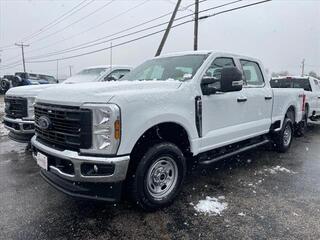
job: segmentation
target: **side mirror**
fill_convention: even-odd
[[[201,82],[201,86],[202,92],[204,95],[208,95],[215,94],[217,90],[218,89],[213,86],[213,85],[219,83],[220,85],[220,80],[212,77],[204,77]]]
[[[126,74],[122,74],[119,76],[119,80],[120,79]]]
[[[238,68],[234,67],[225,67],[227,68],[223,68],[221,72],[221,92],[229,92],[238,91],[242,90],[243,85],[242,74]]]

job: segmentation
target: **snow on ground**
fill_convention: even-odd
[[[0,137],[3,136],[9,135],[8,134],[8,130],[6,129],[5,128],[1,120],[2,117],[1,117],[4,113],[4,108],[5,108],[4,104],[5,103],[0,101]]]
[[[228,204],[225,202],[220,201],[225,199],[224,195],[217,198],[207,196],[205,200],[200,200],[194,207],[194,208],[197,212],[202,213],[206,215],[213,216],[221,215],[222,211],[223,211],[226,209],[227,209]],[[192,202],[191,205],[193,205]]]
[[[284,167],[282,167],[278,165],[272,168],[264,169],[266,171],[270,173],[271,174],[275,174],[279,172],[286,173],[294,173],[292,174],[297,173]]]
[[[4,113],[5,107],[4,102],[1,102],[0,100],[0,114]]]
[[[242,212],[241,212],[239,213],[238,214],[238,215],[243,217],[247,215],[246,214]]]
[[[5,136],[7,136],[9,132],[4,126],[3,123],[0,123],[0,137]]]

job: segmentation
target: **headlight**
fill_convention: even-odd
[[[34,119],[35,115],[34,117],[34,111],[35,97],[28,97],[27,100],[27,105],[28,119]]]
[[[81,152],[85,153],[98,154],[116,154],[120,143],[121,133],[121,128],[120,109],[117,105],[113,104],[93,104],[89,103],[84,105],[80,108],[86,109],[90,109],[92,112],[92,145],[91,149],[81,149]]]

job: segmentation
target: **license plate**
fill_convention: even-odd
[[[37,161],[37,164],[42,168],[46,170],[48,170],[48,160],[47,156],[46,156],[43,154],[39,152],[38,152],[36,156],[35,157]]]

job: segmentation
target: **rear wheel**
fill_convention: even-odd
[[[287,151],[290,147],[293,139],[293,135],[294,131],[293,124],[292,120],[289,118],[285,118],[282,129],[281,130],[275,137],[276,150],[279,152],[283,153]]]
[[[297,128],[295,132],[295,134],[297,137],[301,137],[304,136],[307,131],[308,127],[308,111],[306,108],[306,113],[305,113],[301,122]]]
[[[170,205],[181,189],[186,172],[186,161],[184,156],[180,149],[175,145],[168,142],[158,143],[147,150],[138,164],[136,168],[135,173],[130,180],[129,184],[131,191],[131,198],[136,204],[145,210],[152,211]]]

